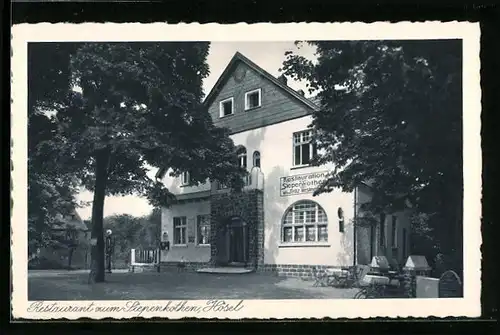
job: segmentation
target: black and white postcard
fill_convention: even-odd
[[[160,317],[167,318],[334,318],[479,316],[481,283],[481,185],[479,24],[462,22],[380,23],[209,24],[23,24],[12,26],[12,43],[12,305],[14,317],[27,319]]]

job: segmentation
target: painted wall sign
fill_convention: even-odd
[[[325,178],[328,172],[324,171],[322,172],[318,172],[306,174],[302,174],[285,177],[280,177],[280,196],[287,196],[314,192],[319,185]]]

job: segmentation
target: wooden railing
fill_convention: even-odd
[[[131,271],[135,273],[135,267],[140,266],[152,266],[159,267],[160,263],[160,249],[131,249],[130,262]]]

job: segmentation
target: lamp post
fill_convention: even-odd
[[[106,247],[107,265],[107,272],[109,273],[113,272],[111,270],[111,257],[113,252],[114,246],[114,241],[112,237],[112,230],[108,229],[106,232],[106,236],[105,243]]]

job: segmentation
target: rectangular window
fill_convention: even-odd
[[[220,117],[224,117],[230,115],[232,115],[234,112],[234,99],[231,97],[220,102]]]
[[[392,221],[391,238],[391,245],[393,248],[397,247],[397,216],[393,215],[392,217]]]
[[[174,245],[185,245],[186,243],[186,231],[187,227],[186,222],[186,218],[185,216],[183,217],[174,217],[173,219],[174,231]]]
[[[261,106],[261,89],[258,89],[245,93],[245,110],[256,108]]]
[[[181,182],[183,186],[189,185],[190,183],[190,177],[189,172],[183,172],[181,176]]]
[[[317,152],[316,146],[312,142],[312,131],[308,130],[309,131],[305,131],[294,133],[293,136],[294,153],[294,157],[293,166],[300,166],[309,165],[314,157],[316,156]]]
[[[380,246],[385,246],[386,235],[385,231],[386,225],[386,216],[383,212],[381,215],[380,213]]]
[[[210,243],[210,216],[208,215],[198,215],[197,218],[197,244],[200,245],[209,245]]]

